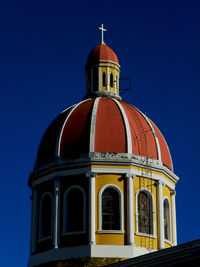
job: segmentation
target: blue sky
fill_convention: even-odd
[[[100,43],[101,36],[98,28],[103,22],[107,30],[104,41],[117,53],[121,67],[121,78],[131,78],[132,84],[132,89],[123,95],[123,100],[133,104],[150,117],[157,125],[167,140],[172,155],[175,173],[181,178],[176,188],[178,244],[200,238],[200,218],[199,197],[200,176],[198,168],[200,157],[199,149],[200,115],[199,107],[200,89],[200,4],[199,0],[183,1],[115,1],[111,0],[98,2],[92,1],[23,1],[9,1],[0,3],[0,80],[1,96],[0,100],[1,140],[1,192],[0,196],[1,214],[0,227],[1,231],[0,254],[0,266],[26,266],[29,256],[30,230],[31,192],[27,185],[29,174],[32,170],[40,140],[45,130],[54,118],[63,110],[70,105],[79,102],[85,94],[85,79],[84,68],[89,52]]]

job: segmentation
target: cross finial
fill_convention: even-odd
[[[100,28],[99,26],[99,28],[101,31],[101,44],[105,44],[103,38],[103,32],[106,31],[107,31],[107,30],[103,28],[103,23]]]

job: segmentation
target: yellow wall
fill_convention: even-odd
[[[99,228],[98,213],[99,215],[99,193],[101,189],[104,185],[112,184],[118,186],[121,190],[124,195],[124,179],[119,179],[123,176],[119,175],[107,174],[100,174],[95,178],[96,184],[96,230],[96,244],[101,245],[124,245],[125,243],[124,239],[124,234],[114,234],[100,233],[98,232]]]
[[[157,218],[157,187],[155,182],[156,181],[141,177],[137,177],[133,180],[134,184],[134,202],[136,202],[136,195],[139,189],[144,188],[151,191],[154,199],[155,218],[154,222],[155,226],[153,229],[155,229],[154,236],[158,237],[156,236],[158,235]],[[134,214],[135,222],[134,220],[135,226],[135,242],[136,246],[141,247],[145,247],[151,249],[158,249],[157,243],[157,238],[147,237],[137,234],[137,230],[136,219],[137,221],[136,214],[136,203],[134,203]]]
[[[115,91],[115,83],[114,81],[116,80],[115,73],[118,78],[117,87],[116,93],[119,94],[119,67],[114,64],[110,63],[106,63],[102,64],[102,63],[100,64],[101,70],[101,89],[102,91],[106,91],[107,89],[107,68],[106,66],[110,67],[109,68],[109,78],[110,80],[110,75],[112,72],[113,76],[113,87],[110,87],[110,91],[114,93]],[[104,71],[106,75],[106,86],[102,86],[102,75]]]
[[[127,202],[126,195],[127,185],[125,176],[117,174],[98,174],[95,179],[96,193],[96,243],[103,245],[127,245],[126,240],[127,228],[126,230],[127,220],[126,216],[127,212]],[[158,214],[158,186],[156,181],[152,179],[145,178],[140,176],[133,179],[134,205],[134,227],[135,225],[134,233],[134,237],[135,245],[139,247],[143,247],[156,250],[159,249],[159,245]],[[99,193],[102,187],[109,184],[112,184],[117,186],[122,191],[123,195],[124,223],[124,233],[99,233]],[[137,231],[136,224],[136,195],[139,189],[144,188],[151,191],[153,196],[154,202],[155,217],[154,218],[154,233],[152,237],[144,236],[140,235]],[[167,196],[170,201],[171,219],[171,231],[173,231],[172,222],[172,198],[170,194],[170,190],[167,186],[163,186],[163,200]],[[128,166],[123,166],[94,165],[91,167],[97,167],[108,168],[127,168]],[[149,171],[150,174],[156,174],[161,175],[165,177],[163,173],[156,171]],[[130,166],[128,168],[134,168],[141,171],[143,170],[138,167]],[[171,245],[167,242],[165,242],[165,247],[170,247]],[[174,182],[168,178],[173,185]],[[147,169],[146,169],[142,171],[148,171]]]

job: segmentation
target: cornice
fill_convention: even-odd
[[[32,187],[34,181],[54,173],[62,171],[71,170],[70,173],[71,176],[74,169],[74,174],[80,173],[79,169],[83,170],[81,172],[82,174],[85,169],[85,173],[89,169],[91,165],[119,166],[138,167],[144,169],[144,173],[147,173],[146,169],[153,171],[157,171],[162,173],[169,177],[174,183],[178,183],[179,177],[172,172],[168,167],[164,166],[161,161],[143,157],[131,154],[125,153],[115,153],[91,152],[81,156],[77,159],[73,159],[75,160],[70,159],[66,160],[59,158],[54,162],[38,169],[33,171],[30,175],[29,180],[29,186]]]

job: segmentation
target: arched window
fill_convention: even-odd
[[[116,76],[116,89],[118,89],[118,76]]]
[[[113,87],[113,74],[111,72],[110,77],[110,87]]]
[[[85,231],[85,192],[81,187],[77,186],[73,186],[66,190],[66,191],[64,195],[63,212],[63,231],[64,233],[77,232],[81,232]]]
[[[113,186],[107,186],[103,191],[102,190],[100,195],[101,201],[101,212],[100,219],[101,217],[100,226],[101,230],[122,230],[122,222],[121,213],[122,205],[121,194],[118,188]]]
[[[170,240],[171,239],[170,236],[171,236],[170,231],[170,209],[169,202],[167,198],[165,198],[164,201],[164,235],[166,240]]]
[[[138,225],[138,232],[140,233],[149,234],[153,235],[153,202],[151,194],[147,190],[144,190],[140,191],[137,197],[137,201]]]
[[[102,86],[106,86],[106,76],[105,72],[103,72],[102,77]]]
[[[45,193],[42,197],[40,203],[40,222],[39,233],[39,237],[40,239],[44,238],[49,237],[52,235],[52,197],[50,193]]]

